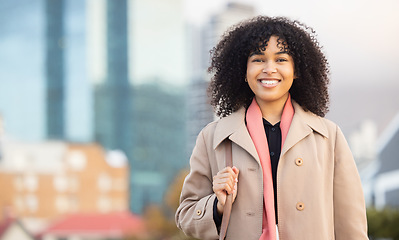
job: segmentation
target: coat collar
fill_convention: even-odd
[[[254,145],[248,132],[245,122],[245,118],[246,108],[241,108],[230,115],[219,120],[216,127],[214,135],[213,148],[216,149],[221,142],[228,138],[232,141],[246,150],[259,161],[259,159]],[[281,156],[285,153],[298,142],[314,131],[326,138],[329,138],[327,128],[321,117],[317,116],[309,111],[305,111],[299,104],[292,100],[295,113],[283,147],[281,152]]]
[[[245,121],[245,116],[246,110],[245,108],[241,108],[230,115],[219,120],[215,129],[213,147],[215,150],[219,145],[222,142],[227,138],[241,147],[251,154],[260,164],[260,160],[257,153],[254,145],[247,129]]]
[[[297,143],[313,132],[316,132],[326,138],[328,138],[328,130],[322,118],[308,111],[305,111],[299,104],[292,100],[295,113],[291,123],[290,129],[289,129],[286,140],[282,148],[281,152],[281,156],[284,154]]]

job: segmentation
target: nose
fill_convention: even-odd
[[[277,71],[276,65],[272,63],[269,62],[265,63],[265,64],[262,71],[263,72],[267,74],[269,74],[276,73]]]

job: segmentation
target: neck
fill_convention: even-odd
[[[277,101],[268,102],[260,100],[261,99],[256,98],[256,100],[262,113],[262,117],[264,118],[273,125],[281,121],[281,118],[284,107],[286,102],[288,98],[288,94],[285,98],[282,98]]]

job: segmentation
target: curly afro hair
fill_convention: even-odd
[[[329,99],[328,89],[329,79],[329,64],[323,53],[315,36],[313,29],[297,21],[292,21],[283,17],[273,17],[259,16],[254,18],[240,23],[234,26],[223,35],[219,43],[211,51],[211,64],[207,71],[213,75],[208,88],[208,94],[210,98],[210,102],[218,116],[223,117],[227,116],[242,107],[248,107],[254,96],[247,82],[245,82],[247,67],[247,60],[251,53],[265,49],[271,36],[278,37],[279,46],[288,52],[293,57],[296,77],[289,91],[293,99],[307,111],[310,111],[319,116],[324,117],[328,111]]]

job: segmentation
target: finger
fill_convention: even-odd
[[[223,191],[228,193],[229,195],[233,191],[234,187],[235,186],[228,183],[224,182],[221,183],[216,183],[214,187],[216,191]]]
[[[215,181],[219,179],[224,179],[222,180],[234,182],[236,177],[234,175],[236,174],[226,173],[221,173],[213,177],[214,182]]]
[[[229,174],[224,174],[222,175],[218,178],[217,179],[222,181],[229,182],[233,184],[234,184],[236,180],[234,179],[236,179],[233,175]]]
[[[223,174],[228,174],[228,176],[233,180],[231,181],[236,181],[237,177],[238,179],[238,175],[239,171],[238,168],[234,167],[232,168],[226,168],[226,171],[222,172],[222,174],[220,175],[226,176]]]
[[[215,189],[214,192],[219,199],[223,199],[227,197],[228,193],[224,190],[219,190]]]
[[[233,203],[235,201],[238,191],[238,184],[235,184],[233,192]]]
[[[234,184],[233,184],[230,182],[215,182],[213,187],[214,191],[214,192],[219,191],[225,191],[229,194],[231,194],[231,192],[232,192],[234,188]]]
[[[238,182],[232,178],[215,178],[213,182],[214,185],[218,185],[222,186],[227,185],[229,186],[229,189],[227,189],[226,187],[224,190],[229,191],[230,188],[231,189],[233,189],[235,184]]]
[[[219,174],[226,173],[235,174],[231,167],[226,167],[224,168],[218,172],[218,174],[221,173]]]
[[[227,196],[227,194],[225,192],[221,193],[215,192],[216,198],[217,196],[218,202],[222,205],[220,206],[224,206]]]
[[[219,184],[215,185],[214,184],[213,191],[218,195],[226,195],[226,191],[224,189],[223,185]]]
[[[216,174],[221,174],[227,172],[228,172],[228,167],[226,167],[222,169]]]
[[[233,166],[232,170],[234,174],[235,178],[238,178],[239,173],[239,169],[237,167]]]
[[[228,194],[232,194],[234,187],[235,186],[231,186],[231,185],[227,183],[224,185],[224,189]]]

